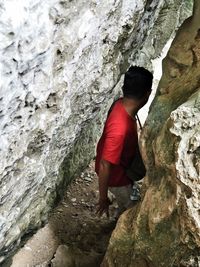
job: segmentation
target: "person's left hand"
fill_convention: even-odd
[[[106,214],[109,219],[109,205],[111,205],[111,202],[109,198],[103,199],[100,198],[98,203],[97,205],[97,209],[96,214],[100,215],[98,216],[101,217],[105,212]]]

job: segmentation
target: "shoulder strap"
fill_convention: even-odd
[[[141,131],[142,129],[142,125],[140,120],[138,114],[136,114],[136,118],[138,121],[140,128]]]

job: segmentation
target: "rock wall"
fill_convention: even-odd
[[[163,63],[163,74],[156,97],[152,105],[142,136],[143,153],[148,170],[147,176],[144,180],[143,193],[143,198],[140,204],[134,209],[127,211],[120,219],[116,229],[112,236],[104,262],[101,266],[146,267],[200,267],[200,261],[200,147],[200,18],[200,2],[195,0],[194,15],[183,23],[174,40],[167,56]]]
[[[1,73],[0,90],[0,158],[0,262],[4,260],[19,243],[21,238],[24,234],[41,225],[58,196],[62,194],[62,190],[70,181],[89,161],[94,154],[94,144],[102,123],[109,100],[118,92],[118,83],[123,72],[131,62],[144,62],[159,55],[166,41],[171,37],[178,26],[190,11],[191,5],[190,1],[139,0],[134,2],[130,0],[87,1],[79,0],[74,1],[62,0],[0,0],[0,69]]]

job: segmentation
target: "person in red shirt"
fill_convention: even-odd
[[[125,74],[124,80],[124,84],[122,88],[123,93],[123,97],[114,102],[108,114],[102,135],[97,146],[97,152],[95,164],[95,170],[99,178],[99,200],[97,209],[97,213],[100,217],[105,212],[109,217],[109,206],[111,203],[108,197],[108,190],[114,194],[119,208],[119,215],[133,204],[130,198],[132,191],[132,182],[126,174],[126,169],[134,158],[137,142],[138,144],[137,125],[135,117],[139,109],[145,105],[148,100],[151,91],[153,76],[149,71],[142,67],[135,66],[131,66]]]

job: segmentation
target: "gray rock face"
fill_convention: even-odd
[[[11,1],[0,0],[0,69],[1,73],[0,90],[0,204],[0,262],[4,259],[15,246],[19,244],[21,237],[30,230],[40,225],[65,186],[79,170],[85,166],[94,154],[94,144],[102,123],[109,101],[118,91],[117,84],[123,72],[131,62],[146,63],[149,59],[158,56],[165,43],[173,34],[175,29],[186,16],[185,10],[191,10],[188,1],[139,1],[81,1],[35,0]]]

